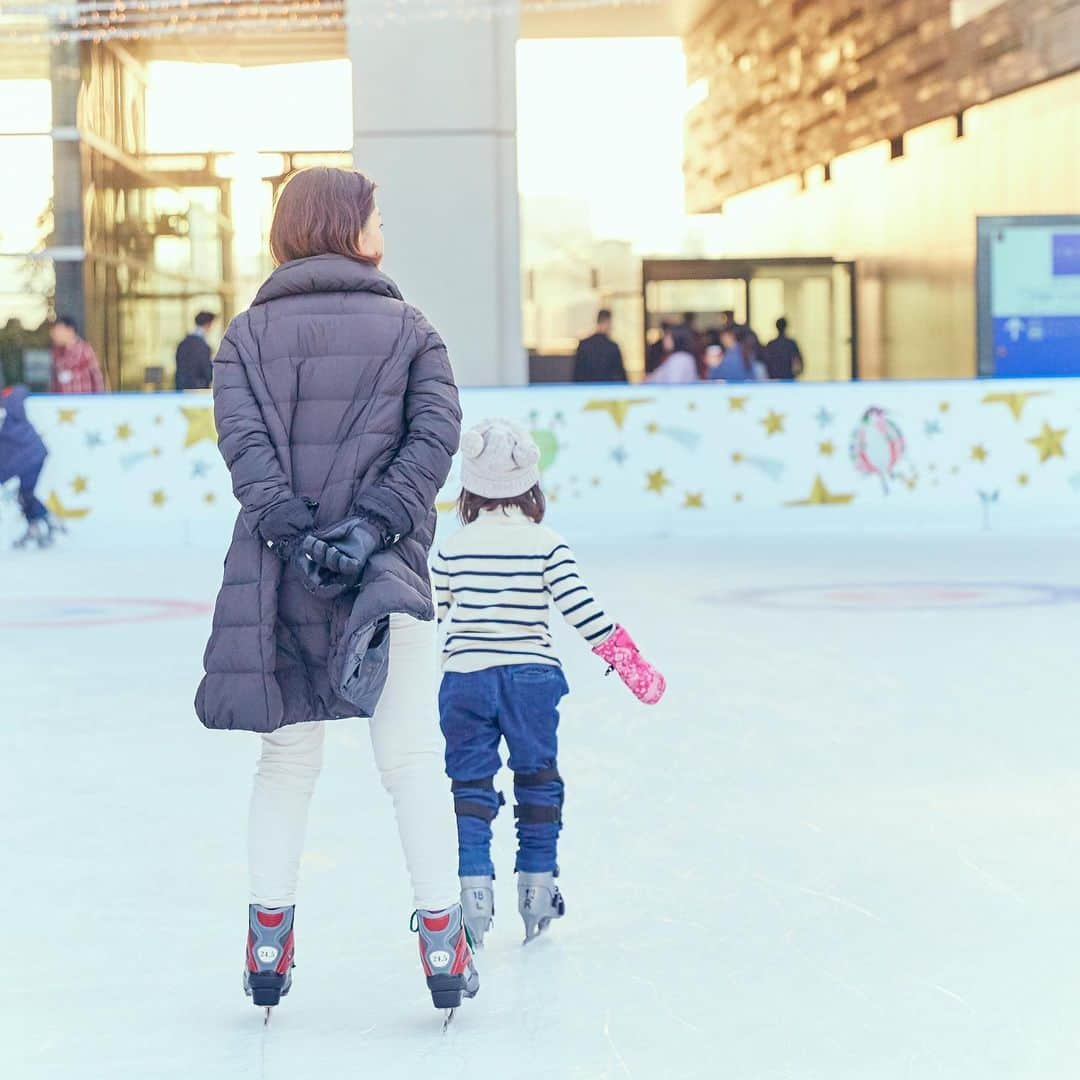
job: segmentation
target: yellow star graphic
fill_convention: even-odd
[[[783,433],[784,427],[785,415],[770,410],[765,417],[758,421],[765,427],[766,435],[770,437],[777,433]]]
[[[972,461],[982,463],[987,460],[989,453],[983,444],[977,444],[972,447],[970,455]]]
[[[155,426],[161,426],[163,422],[163,417],[159,415],[155,416],[153,422]]]
[[[151,493],[151,501],[152,505],[159,508],[163,506],[167,500],[167,496],[163,490],[158,489]]]
[[[584,407],[584,411],[594,411],[607,412],[617,428],[622,429],[631,408],[653,403],[653,398],[625,398],[623,399],[596,399],[588,401]]]
[[[996,392],[986,394],[982,400],[982,404],[992,404],[997,403],[1006,405],[1012,413],[1015,420],[1019,421],[1022,417],[1025,406],[1031,398],[1047,395],[1048,391],[1039,391],[1037,392]]]
[[[77,414],[78,410],[69,408],[60,408],[57,413],[58,419],[58,423],[63,424],[74,424],[75,418]]]
[[[748,396],[733,396],[728,398],[729,411],[734,412],[744,412],[747,404],[749,400]]]
[[[742,492],[736,492],[733,497],[734,498],[734,502],[739,503],[743,502],[744,497]]]
[[[133,430],[129,424],[125,423],[122,423],[115,428],[115,438],[121,441],[127,441],[133,434]]]
[[[187,428],[184,444],[185,449],[190,447],[204,440],[212,442],[216,442],[217,434],[212,409],[205,407],[189,407],[181,406],[180,410],[187,421]]]
[[[939,412],[944,413],[948,413],[951,407],[948,402],[941,402],[939,405]]]
[[[744,459],[744,455],[740,452],[736,451],[731,454],[731,459],[734,464],[740,464]]]
[[[662,494],[671,482],[667,477],[662,468],[647,473],[647,483],[646,490],[653,493]]]
[[[162,452],[160,447],[155,446],[151,450],[151,456],[157,458],[161,456]]]
[[[57,518],[64,520],[80,519],[86,517],[90,512],[90,508],[73,508],[65,506],[61,501],[56,491],[52,490],[46,500],[46,505],[50,512]]]
[[[659,425],[655,422],[650,422],[646,427],[646,431],[650,434],[654,434],[658,433],[660,429]]]
[[[1029,477],[1025,472],[1017,476],[1017,483],[1021,486],[1027,486],[1029,482]]]
[[[1039,453],[1040,463],[1044,463],[1052,457],[1065,457],[1063,442],[1068,429],[1054,429],[1044,421],[1041,432],[1037,435],[1026,440],[1029,444],[1034,446]]]
[[[820,456],[833,456],[835,448],[834,445],[831,441],[824,441],[819,444],[818,449]]]
[[[70,486],[75,494],[82,494],[87,490],[88,484],[88,480],[85,476],[77,475],[71,482]]]
[[[698,406],[696,402],[689,402],[687,406],[688,411],[692,412],[697,411]]]
[[[854,493],[836,493],[830,492],[819,474],[815,478],[809,494],[805,499],[789,501],[785,505],[792,507],[827,505],[838,505],[850,503],[854,498]]]
[[[207,492],[204,496],[203,500],[206,504],[210,505],[216,503],[216,494],[213,492]]]
[[[593,476],[590,482],[592,487],[597,487],[601,486],[602,480],[601,476]]]
[[[704,493],[693,493],[687,492],[683,504],[683,509],[693,509],[704,508]]]

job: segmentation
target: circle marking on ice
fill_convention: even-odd
[[[897,612],[960,611],[1055,605],[1080,602],[1080,587],[1039,583],[894,581],[880,582],[785,586],[736,590],[723,596],[709,598],[711,602],[742,605],[778,610],[808,610],[850,612]]]
[[[17,597],[5,597],[0,615],[0,628],[41,629],[74,628],[160,621],[206,615],[210,610],[209,605],[202,602],[157,598]]]

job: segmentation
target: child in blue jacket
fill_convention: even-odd
[[[18,501],[28,526],[25,534],[15,542],[15,547],[20,548],[35,544],[41,548],[50,545],[57,527],[50,517],[47,508],[36,496],[35,489],[47,456],[47,449],[42,439],[26,415],[25,402],[29,392],[25,385],[0,389],[0,485],[15,477],[19,483]]]

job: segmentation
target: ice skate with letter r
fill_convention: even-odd
[[[523,944],[527,944],[547,929],[552,920],[565,916],[565,903],[555,880],[555,872],[518,872],[519,911],[525,926],[525,938]]]

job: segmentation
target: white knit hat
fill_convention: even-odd
[[[479,496],[492,499],[513,498],[524,494],[540,481],[539,461],[541,455],[538,446],[526,430],[512,421],[503,419],[488,419],[475,426],[464,434],[461,441],[462,463],[462,484],[464,489]]]

